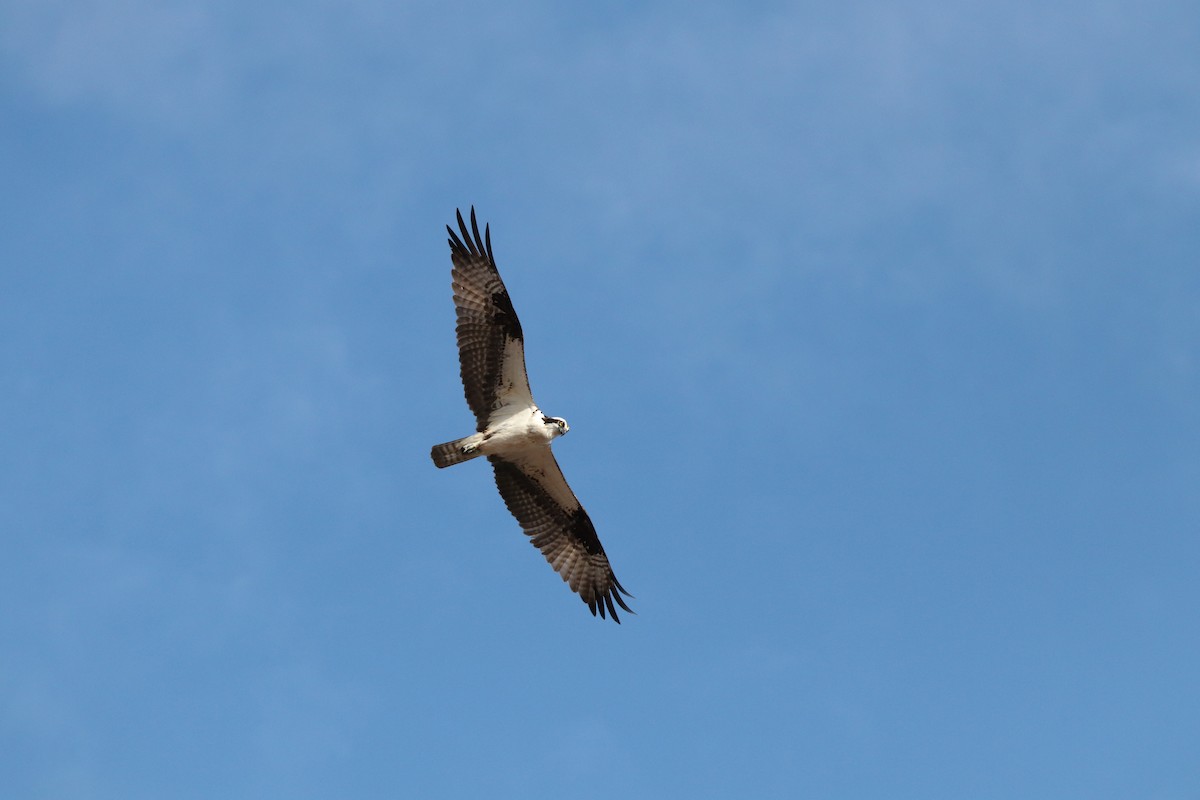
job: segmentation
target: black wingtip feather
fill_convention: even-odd
[[[471,227],[475,246],[480,255],[488,254],[490,261],[490,247],[486,247],[479,231],[474,207],[472,206],[470,210]]]
[[[456,209],[456,215],[459,231],[454,231],[450,226],[446,226],[450,236],[449,243],[452,250],[466,255],[479,256],[486,256],[491,264],[495,265],[490,239],[490,226],[486,225],[482,237],[479,231],[475,209],[473,205],[469,209],[470,227],[469,229],[460,209]]]
[[[636,616],[636,612],[631,609],[624,601],[621,595],[632,597],[619,583],[614,575],[610,575],[613,586],[609,591],[584,601],[593,615],[602,619],[611,618],[616,624],[621,624],[617,609],[618,605],[623,611]]]
[[[464,240],[469,241],[470,238],[467,230],[463,216],[461,213],[461,209],[456,208],[456,216],[458,224]]]
[[[616,595],[617,601],[627,611],[631,613],[637,613],[634,612],[626,606],[620,596],[622,594],[633,599],[637,599],[620,584],[615,575],[610,573],[610,576],[614,586],[617,591]]]

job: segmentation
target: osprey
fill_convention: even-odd
[[[506,506],[549,563],[596,615],[604,618],[607,612],[619,624],[615,604],[633,614],[620,595],[630,596],[616,578],[590,518],[569,487],[551,451],[551,442],[570,430],[565,419],[545,415],[534,402],[526,372],[522,329],[493,257],[488,226],[480,237],[473,206],[469,233],[460,211],[456,211],[461,237],[447,225],[452,263],[452,287],[457,316],[457,337],[462,381],[468,406],[477,419],[476,434],[432,447],[431,456],[438,469],[486,455],[493,468],[495,481]]]

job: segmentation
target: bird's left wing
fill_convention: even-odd
[[[508,508],[536,547],[574,592],[578,593],[594,615],[610,614],[615,622],[620,623],[615,605],[633,614],[621,595],[630,596],[616,578],[591,520],[569,487],[550,448],[537,448],[515,460],[492,456],[488,458],[494,468],[496,484]]]

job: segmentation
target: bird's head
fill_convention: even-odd
[[[561,436],[568,432],[570,429],[565,419],[543,415],[543,423],[548,426],[552,426],[552,436]]]

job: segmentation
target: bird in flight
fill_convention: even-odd
[[[489,226],[481,237],[472,206],[469,232],[460,210],[456,213],[460,235],[447,225],[451,252],[453,297],[456,310],[460,371],[468,406],[476,418],[476,434],[432,447],[431,456],[438,469],[486,455],[493,468],[496,484],[504,502],[532,543],[592,612],[620,623],[616,606],[633,614],[621,595],[630,596],[616,578],[590,518],[567,483],[550,447],[552,441],[570,430],[565,419],[544,414],[533,400],[526,371],[523,331],[492,254]]]

